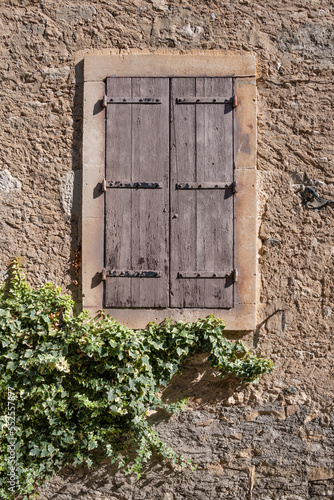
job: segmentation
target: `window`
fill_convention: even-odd
[[[255,328],[256,286],[256,193],[255,62],[253,56],[197,55],[128,54],[123,56],[87,56],[84,63],[83,215],[82,234],[83,260],[83,306],[93,311],[103,308],[117,319],[133,327],[140,327],[153,320],[160,321],[166,316],[188,320],[211,313],[226,319],[227,330],[249,330]]]

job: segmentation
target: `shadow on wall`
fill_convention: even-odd
[[[76,312],[80,312],[82,302],[80,281],[81,257],[81,231],[80,227],[82,200],[82,139],[83,117],[83,59],[75,67],[75,90],[73,98],[73,110],[72,114],[73,122],[72,153],[72,173],[73,178],[72,205],[70,214],[71,224],[71,263],[69,272],[71,277],[71,284],[68,290],[71,292],[76,305]]]
[[[210,362],[207,360],[208,354],[200,352],[191,356],[186,360],[179,373],[174,376],[168,385],[162,392],[162,399],[167,403],[173,403],[184,398],[194,398],[197,405],[212,403],[225,403],[234,394],[241,391],[246,388],[248,384],[243,383],[232,374],[221,378],[219,373],[210,367]]]

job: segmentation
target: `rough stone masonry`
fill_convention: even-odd
[[[180,416],[167,420],[159,414],[150,416],[165,440],[185,455],[191,456],[198,465],[196,472],[181,472],[153,459],[143,479],[128,478],[105,464],[95,473],[67,468],[42,492],[41,499],[116,499],[137,500],[223,499],[296,500],[334,498],[333,395],[333,300],[334,296],[333,267],[333,209],[309,210],[301,204],[300,187],[311,186],[324,198],[334,198],[333,75],[334,22],[333,3],[329,0],[223,0],[102,0],[98,1],[44,0],[2,0],[0,7],[1,144],[0,183],[0,210],[1,276],[5,277],[9,258],[19,256],[30,282],[36,285],[51,281],[71,292],[80,304],[78,277],[82,103],[82,68],[80,62],[84,55],[108,49],[164,49],[173,53],[196,49],[219,49],[237,53],[251,53],[257,55],[259,219],[259,313],[257,330],[243,337],[245,342],[263,356],[270,356],[276,363],[276,371],[251,387],[240,386],[235,380],[219,380],[201,357],[189,360],[182,377],[175,378],[165,397],[189,396],[189,406]],[[285,329],[282,328],[282,316],[278,309],[286,309]]]

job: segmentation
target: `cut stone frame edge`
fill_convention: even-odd
[[[104,309],[113,317],[122,323],[132,328],[144,328],[149,321],[162,322],[167,316],[177,320],[190,321],[212,314],[221,319],[225,319],[226,331],[252,331],[256,326],[257,225],[256,170],[256,100],[255,56],[249,54],[243,55],[233,55],[222,52],[206,53],[194,51],[186,54],[162,53],[141,53],[89,55],[84,57],[83,154],[83,171],[82,182],[83,196],[82,221],[82,306],[95,316],[98,310],[103,309],[103,283],[101,279],[101,272],[104,266],[104,197],[101,186],[105,170],[105,113],[101,103],[105,92],[105,77],[110,76],[153,76],[168,77],[187,76],[191,77],[206,76],[231,76],[235,78],[235,91],[238,97],[234,124],[235,176],[238,191],[235,197],[235,220],[234,233],[235,255],[235,267],[238,271],[238,280],[235,284],[235,306],[231,309]]]

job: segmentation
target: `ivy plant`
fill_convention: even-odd
[[[148,409],[164,408],[168,412],[180,411],[183,402],[166,405],[158,396],[158,391],[168,383],[187,357],[199,349],[209,353],[210,364],[223,375],[233,373],[243,381],[254,382],[262,373],[270,373],[273,368],[272,360],[253,357],[241,341],[230,342],[223,336],[224,322],[212,316],[187,323],[166,320],[161,324],[150,323],[144,330],[131,330],[107,315],[93,319],[85,311],[77,316],[73,315],[73,301],[69,295],[62,295],[60,288],[49,283],[36,290],[29,286],[16,260],[11,267],[9,288],[2,284],[0,297],[0,498],[11,499],[16,494],[24,494],[27,499],[32,491],[67,464],[93,466],[106,457],[128,472],[140,473],[142,467],[150,458],[153,452],[184,467],[189,463],[165,444],[147,421]],[[136,450],[135,458],[129,461],[128,449]],[[13,446],[9,448],[9,429]]]

